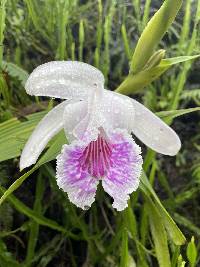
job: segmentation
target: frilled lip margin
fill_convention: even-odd
[[[142,168],[142,163],[141,150],[131,137],[126,130],[116,129],[107,135],[101,133],[96,140],[91,142],[75,141],[68,145],[64,145],[61,153],[57,158],[57,182],[59,187],[69,194],[68,195],[71,202],[83,209],[87,209],[94,202],[97,186],[101,180],[104,189],[114,200],[113,207],[120,211],[126,208],[129,195],[139,187],[139,179]]]

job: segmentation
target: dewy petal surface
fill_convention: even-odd
[[[130,98],[126,96],[120,95],[114,92],[106,90],[104,90],[102,104],[102,112],[107,121],[107,122],[114,130],[115,128],[126,129],[130,134],[134,126],[134,122],[135,112],[134,107]]]
[[[86,101],[77,101],[79,102],[69,104],[65,109],[63,116],[64,126],[65,133],[69,142],[71,143],[72,141],[76,139],[76,137],[73,132],[74,130],[81,121],[86,117],[87,113],[87,106],[88,106]],[[84,128],[83,131],[85,130]]]
[[[90,95],[92,90],[103,89],[104,80],[104,76],[99,70],[92,66],[88,64],[82,62],[72,61],[53,61],[41,65],[34,70],[29,77],[26,83],[25,87],[27,93],[31,95],[42,96],[46,96],[59,98],[66,99],[87,99]]]
[[[134,121],[135,111],[132,102],[130,98],[125,96],[123,97],[116,93],[104,89],[102,97],[101,102],[97,109],[97,105],[95,105],[91,111],[88,101],[81,101],[68,105],[64,113],[64,126],[65,132],[70,142],[77,138],[81,138],[88,128],[88,127],[92,119],[92,114],[95,120],[100,120],[99,124],[103,124],[104,128],[108,129],[112,129],[117,128],[126,129],[130,134],[134,126]],[[93,128],[97,127],[98,121]],[[98,117],[101,115],[101,118]]]
[[[57,172],[56,177],[58,186],[65,192],[67,192],[70,201],[77,206],[83,209],[88,209],[94,201],[97,187],[99,180],[94,178],[88,173],[86,169],[83,169],[80,163],[80,159],[86,147],[86,144],[80,141],[75,141],[69,145],[64,145],[61,154],[57,158]]]
[[[125,119],[125,120],[129,121],[129,126],[134,134],[146,145],[156,151],[163,154],[172,156],[177,154],[181,147],[181,143],[179,138],[175,131],[165,123],[158,117],[143,105],[135,100],[121,94],[113,92],[106,90],[105,95],[105,99],[113,96],[109,96],[114,94],[123,101],[129,99],[132,103],[134,110],[134,121],[133,116]]]
[[[88,97],[87,101],[81,101],[71,105],[65,110],[64,115],[64,127],[66,134],[71,141],[75,139],[79,139],[83,140],[83,139],[86,134],[90,140],[91,136],[92,135],[93,135],[93,139],[97,138],[98,134],[98,127],[107,122],[104,118],[102,121],[102,112],[101,108],[102,94],[98,92],[100,91],[94,91],[93,89],[93,93]]]
[[[120,211],[124,210],[128,205],[129,194],[130,194],[138,188],[139,184],[139,178],[141,173],[142,167],[142,163],[141,150],[139,146],[138,146],[127,132],[119,129],[116,129],[109,137],[112,143],[112,153],[110,158],[111,164],[106,175],[102,180],[102,184],[104,189],[109,195],[113,197],[114,201],[113,203],[113,207]]]
[[[159,118],[155,115],[148,109],[144,106],[135,100],[132,100],[135,110],[135,120],[133,129],[133,133],[145,144],[149,147],[158,152],[163,154],[172,156],[178,154],[176,153],[180,150],[181,144],[180,140],[177,134],[166,124]]]
[[[92,130],[92,134],[91,131],[90,125],[91,125],[93,121],[92,120],[93,115],[92,112],[89,112],[88,107],[88,101],[79,101],[79,102],[69,105],[69,109],[68,106],[65,110],[63,118],[64,122],[64,127],[66,135],[69,141],[71,142],[76,139],[83,139],[84,135],[88,135],[90,140],[91,134],[96,138],[98,134],[98,127],[93,126]],[[96,119],[98,123],[98,118],[96,118]]]
[[[22,152],[20,160],[20,168],[21,170],[35,163],[36,163],[37,160],[42,151],[45,147],[50,139],[56,134],[63,128],[63,115],[65,107],[71,102],[69,101],[65,101],[58,105],[49,112],[44,117],[37,126],[28,140]]]

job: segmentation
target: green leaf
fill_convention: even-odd
[[[163,119],[173,119],[180,116],[193,112],[198,111],[200,111],[200,107],[197,107],[195,108],[182,109],[178,110],[165,111],[157,112],[156,115]]]
[[[163,4],[160,9],[156,12],[147,25],[142,34],[139,40],[135,49],[130,68],[130,72],[135,73],[141,71],[149,59],[152,55],[155,49],[170,26],[173,22],[181,6],[182,2],[182,0],[165,0]]]
[[[58,231],[70,236],[73,238],[77,239],[77,236],[68,231],[63,227],[54,221],[50,219],[48,219],[41,215],[38,215],[38,213],[28,207],[22,202],[13,195],[9,194],[8,199],[12,204],[20,213],[24,214],[28,217],[32,219],[36,222],[41,225],[46,226],[50,228]],[[5,195],[6,190],[2,187],[4,186],[0,186],[0,193],[2,194],[4,193]]]
[[[181,254],[180,254],[178,258],[177,267],[185,267],[186,262],[182,260],[184,259],[183,258]]]
[[[182,245],[184,244],[186,239],[174,221],[166,210],[162,204],[159,199],[148,180],[144,172],[143,172],[141,176],[140,189],[142,190],[146,197],[151,199],[152,198],[155,205],[158,211],[161,216],[161,219],[172,241],[177,245]]]
[[[5,243],[0,239],[0,266],[3,267],[19,267],[22,265],[16,261],[12,256],[10,252],[8,252],[7,248]]]
[[[23,148],[28,138],[38,123],[43,117],[46,113],[46,111],[42,111],[42,112],[35,113],[27,116],[23,122],[19,121],[19,119],[15,118],[13,118],[4,122],[0,124],[0,152],[1,150],[0,157],[0,162],[9,159],[14,158],[20,155]]]
[[[5,62],[4,60],[3,65],[3,70],[7,72],[11,77],[15,77],[16,78],[20,81],[21,81],[22,85],[24,86],[29,74],[25,70],[21,68],[17,65],[13,63],[9,62]]]
[[[121,250],[121,254],[120,267],[128,267],[129,261],[128,243],[128,233],[126,229],[125,228],[122,232],[122,239]]]
[[[160,267],[171,267],[169,251],[168,247],[166,231],[164,225],[163,226],[162,216],[158,211],[153,202],[148,200],[147,203],[149,218],[150,223],[150,227],[155,246],[155,249],[157,257],[158,262]]]
[[[128,267],[137,267],[136,264],[136,263],[133,257],[129,254],[128,265]],[[143,267],[144,267],[144,266],[143,265]]]
[[[194,267],[196,262],[197,256],[197,250],[196,246],[194,242],[194,237],[192,237],[190,242],[189,243],[187,247],[187,257],[190,263],[190,266],[193,267]]]
[[[182,56],[171,58],[162,59],[159,65],[160,66],[164,66],[169,67],[176,64],[184,62],[195,59],[200,57],[200,55],[194,55],[192,56]]]
[[[196,235],[200,236],[200,228],[198,227],[188,219],[185,217],[177,213],[174,213],[173,216],[176,221],[179,225],[182,225],[187,228],[191,231],[195,233]]]
[[[50,240],[46,243],[37,251],[32,259],[31,264],[31,266],[33,266],[37,264],[37,266],[44,267],[48,266],[48,264],[52,259],[52,258],[56,256],[56,254],[58,255],[61,246],[66,239],[66,238],[62,236],[59,234],[57,234]]]
[[[179,246],[177,246],[173,249],[171,263],[171,267],[177,267],[177,264],[178,258],[180,254],[180,248],[182,247]]]
[[[9,91],[7,83],[3,74],[0,74],[0,96],[2,96],[4,102],[6,107],[8,107],[9,106],[11,101],[11,97]]]
[[[67,142],[63,131],[62,131],[56,135],[57,136],[53,138],[53,142],[51,146],[49,148],[33,168],[31,169],[19,178],[5,191],[3,195],[0,199],[0,205],[5,201],[7,197],[17,189],[30,175],[42,165],[56,158],[56,157],[61,150],[63,144]]]
[[[32,169],[27,172],[15,181],[4,193],[0,199],[0,205],[4,202],[7,197],[13,192],[28,178],[39,166],[35,165]]]
[[[123,38],[124,47],[127,59],[130,60],[131,58],[131,52],[128,39],[127,34],[126,28],[125,24],[122,24],[121,29],[122,38]]]
[[[142,267],[146,267],[148,266],[145,255],[146,252],[142,246],[141,242],[138,239],[138,232],[137,221],[133,210],[131,204],[131,200],[129,200],[128,206],[123,212],[123,220],[124,224],[127,229],[129,233],[131,238],[135,241],[135,245],[138,252],[138,259]],[[130,253],[129,256],[129,267],[132,266],[136,266],[134,259],[131,258]]]
[[[172,58],[162,59],[159,64],[159,65],[149,68],[148,63],[145,69],[135,74],[130,73],[127,77],[116,90],[118,92],[124,94],[130,94],[141,90],[159,77],[165,72],[172,66],[176,64],[197,58],[200,55],[197,55],[193,56],[184,56]]]
[[[39,224],[36,222],[32,220],[31,219],[29,226],[30,227],[29,236],[27,247],[27,249],[25,261],[27,266],[31,266],[31,262],[35,252],[36,246],[38,240],[39,230]],[[45,185],[45,181],[42,176],[40,172],[37,178],[36,188],[35,193],[35,199],[33,208],[34,212],[38,215],[42,215],[42,201]]]
[[[138,232],[137,227],[137,223],[134,212],[131,207],[131,203],[129,199],[128,207],[125,209],[124,214],[125,221],[127,229],[129,230],[133,239],[137,238]]]

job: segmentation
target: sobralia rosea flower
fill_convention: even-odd
[[[88,209],[94,201],[98,183],[101,181],[104,189],[114,200],[113,207],[120,211],[126,208],[129,195],[139,187],[139,179],[142,168],[142,159],[140,147],[136,144],[131,135],[132,133],[149,147],[158,152],[167,155],[175,155],[179,150],[181,145],[180,140],[176,133],[160,119],[144,106],[136,101],[126,96],[104,89],[104,76],[99,70],[88,64],[74,61],[54,61],[42,65],[36,68],[29,77],[25,86],[27,93],[31,95],[40,96],[47,96],[66,100],[51,110],[41,121],[33,132],[23,150],[20,161],[20,168],[21,170],[35,163],[50,139],[63,128],[64,128],[69,144],[64,144],[60,154],[57,158],[57,171],[56,176],[58,186],[68,194],[69,200],[77,206],[83,209]]]

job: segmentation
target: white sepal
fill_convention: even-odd
[[[28,167],[36,162],[39,156],[47,144],[49,140],[63,128],[63,115],[65,107],[71,102],[69,101],[65,101],[58,105],[49,112],[45,116],[40,122],[35,129],[32,134],[29,138],[22,152],[20,160],[20,170],[22,170],[27,167]]]
[[[63,114],[63,120],[65,133],[69,142],[71,143],[73,141],[78,137],[83,134],[87,125],[83,126],[83,128],[79,130],[81,131],[76,133],[79,135],[75,137],[74,130],[81,122],[81,126],[82,125],[87,115],[87,111],[88,105],[86,101],[77,101],[79,102],[69,104],[66,108]]]
[[[108,124],[114,129],[116,128],[125,129],[129,132],[130,134],[134,126],[134,122],[135,112],[134,108],[132,104],[131,98],[128,97],[105,89],[103,94],[102,107],[102,112]]]
[[[40,96],[46,96],[64,99],[87,99],[90,95],[93,90],[103,89],[104,80],[104,76],[99,70],[92,66],[88,64],[82,62],[72,61],[53,61],[41,65],[34,70],[29,77],[26,83],[25,88],[27,93],[31,95]]]
[[[173,156],[177,154],[181,147],[181,142],[178,136],[172,128],[171,128],[158,117],[143,105],[136,101],[137,100],[132,100],[133,105],[135,109],[135,121],[133,131],[134,134],[146,145],[157,152],[161,153],[161,154]]]

